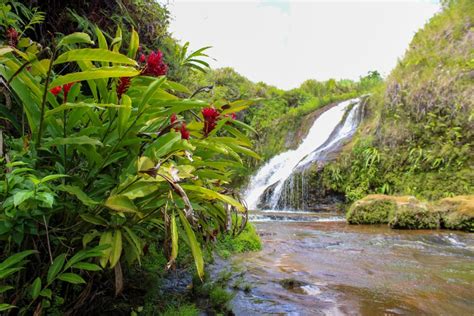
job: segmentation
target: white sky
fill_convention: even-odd
[[[216,60],[211,60],[211,66],[215,68],[229,66],[255,82],[262,81],[284,89],[296,88],[306,79],[326,80],[330,78],[343,79],[341,78],[355,79],[371,70],[377,70],[386,76],[396,64],[398,58],[402,57],[412,37],[440,7],[436,0],[400,1],[294,1],[259,0],[251,1],[198,1],[166,0],[173,17],[170,28],[174,36],[183,43],[189,41],[192,50],[205,46],[214,46],[207,52]]]

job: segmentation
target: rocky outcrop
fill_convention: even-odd
[[[444,228],[474,232],[474,195],[458,196],[451,198],[447,198],[434,202],[427,202],[421,201],[412,196],[369,195],[364,198],[353,203],[346,214],[347,221],[351,224],[388,224],[391,228],[402,229],[433,229]]]

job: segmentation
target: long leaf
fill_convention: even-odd
[[[108,67],[95,68],[80,72],[71,73],[57,78],[51,82],[50,86],[52,87],[61,86],[68,83],[76,82],[86,80],[92,80],[106,78],[129,77],[133,77],[139,75],[140,71],[130,67],[118,66]]]
[[[204,274],[204,262],[200,245],[197,240],[195,234],[190,225],[184,213],[180,209],[179,216],[189,241],[189,245],[191,249],[192,254],[194,258],[195,263],[198,275],[202,281]]]
[[[126,56],[119,53],[110,51],[106,49],[96,48],[86,48],[82,49],[77,49],[66,52],[62,54],[54,61],[54,65],[68,62],[83,61],[98,61],[116,63],[137,66],[137,62],[134,60]]]
[[[183,184],[182,187],[186,190],[201,193],[209,199],[218,199],[235,207],[239,210],[239,211],[244,212],[246,211],[244,207],[239,202],[232,198],[228,196],[203,187],[192,185],[187,185]]]
[[[53,263],[48,270],[47,277],[47,283],[49,284],[54,281],[54,280],[58,274],[62,269],[64,265],[65,261],[66,254],[61,254],[55,258],[53,262]]]
[[[105,205],[106,206],[111,209],[116,211],[125,212],[137,212],[138,210],[136,206],[134,205],[133,201],[128,198],[127,196],[121,195],[112,195],[106,200]]]
[[[117,229],[116,229],[113,236],[112,241],[112,248],[109,260],[110,262],[110,268],[116,267],[115,266],[121,257],[122,251],[122,235],[121,230]]]
[[[66,45],[71,44],[81,44],[79,43],[89,44],[93,45],[94,43],[91,39],[89,35],[86,33],[80,32],[76,32],[65,36],[59,41],[58,46]]]

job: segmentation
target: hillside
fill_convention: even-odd
[[[350,202],[371,193],[400,194],[410,194],[425,199],[434,199],[461,194],[471,194],[474,190],[474,154],[472,146],[474,138],[473,104],[474,100],[474,33],[473,29],[474,5],[471,1],[452,1],[444,5],[444,10],[432,18],[414,37],[404,57],[399,62],[386,81],[385,86],[374,93],[370,98],[368,104],[368,113],[356,137],[345,147],[344,151],[336,161],[328,165],[322,173],[326,187],[345,194]]]

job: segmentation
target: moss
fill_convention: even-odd
[[[425,204],[406,204],[404,205],[398,205],[393,217],[392,218],[389,223],[390,227],[400,229],[436,229],[440,227],[440,217],[439,213],[433,211]]]
[[[191,304],[184,304],[186,305],[176,306],[178,307],[172,306],[168,307],[165,311],[165,312],[160,315],[165,316],[195,316],[199,315],[199,310],[195,305]]]
[[[235,253],[241,253],[251,251],[258,251],[262,249],[262,244],[260,238],[257,233],[253,224],[247,223],[242,233],[235,237],[229,234],[222,237],[218,240],[216,247],[216,251],[219,256],[226,258]]]
[[[469,195],[467,196],[458,196],[450,198],[446,198],[441,200],[437,203],[437,208],[441,214],[441,218],[442,224],[444,228],[468,231],[470,232],[474,232],[474,195]]]
[[[371,200],[360,200],[354,203],[350,208],[346,216],[348,223],[353,224],[385,224],[389,222],[394,212],[396,207],[396,203],[394,201],[386,199],[375,199]]]
[[[422,202],[412,196],[369,195],[368,195],[364,198],[353,203],[347,214],[347,219],[350,224],[379,224],[388,223],[390,227],[400,229],[433,229],[444,228],[474,232],[474,195],[457,196],[450,198],[446,198],[433,202]]]

